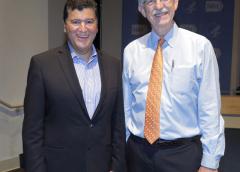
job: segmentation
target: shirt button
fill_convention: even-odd
[[[90,124],[90,128],[93,128],[95,126],[92,124]]]

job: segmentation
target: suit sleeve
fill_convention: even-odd
[[[119,74],[118,72],[119,87],[117,95],[117,97],[114,110],[112,126],[113,130],[112,135],[112,145],[113,149],[112,160],[112,168],[113,172],[125,172],[126,170],[125,151],[125,121],[124,117],[123,100],[122,86],[121,73],[121,68],[119,64]]]
[[[45,99],[44,86],[43,79],[40,66],[38,62],[35,58],[32,58],[30,64],[28,75],[27,84],[24,101],[24,117],[22,134],[25,169],[28,172],[46,172],[46,168],[44,160],[44,151],[43,147],[44,139],[44,127],[45,105]]]

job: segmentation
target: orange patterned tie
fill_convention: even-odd
[[[155,53],[152,65],[151,73],[148,88],[146,103],[145,125],[144,130],[144,135],[150,144],[154,143],[160,136],[160,104],[162,88],[163,72],[163,64],[162,49],[162,45],[164,41],[163,39],[160,39],[158,45],[157,49]]]

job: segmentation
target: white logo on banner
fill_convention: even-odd
[[[193,24],[181,24],[180,27],[194,32],[197,32],[197,26]]]
[[[211,31],[210,33],[214,39],[215,38],[218,37],[221,33],[221,25],[216,25]]]
[[[196,1],[193,1],[191,4],[190,3],[186,9],[186,11],[188,14],[192,14],[195,10],[196,12],[196,9],[197,5],[196,7],[197,3]]]
[[[148,26],[147,25],[139,24],[132,24],[131,29],[131,34],[137,36],[142,35],[148,31]]]
[[[218,12],[222,11],[224,6],[221,0],[213,0],[209,1],[206,1],[205,8],[206,12]]]

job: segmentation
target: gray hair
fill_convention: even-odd
[[[138,4],[143,4],[145,0],[138,0]]]

